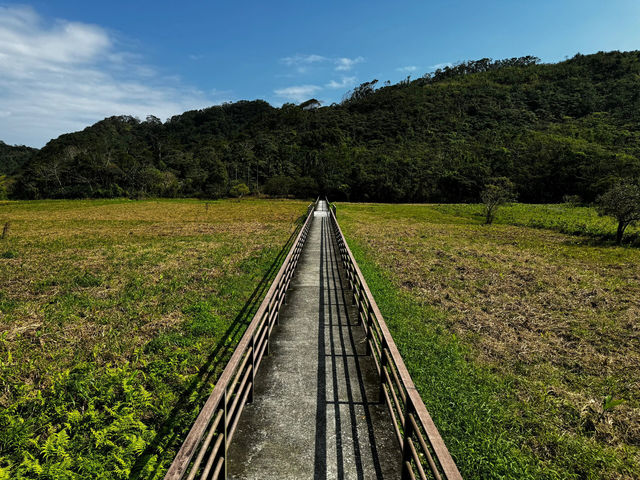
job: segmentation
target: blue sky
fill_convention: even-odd
[[[180,1],[112,0],[107,2],[53,0],[18,3],[0,1],[0,139],[10,144],[25,144],[39,147],[62,133],[81,129],[109,115],[128,114],[143,118],[150,113],[164,119],[183,111],[241,99],[263,99],[278,107],[284,102],[299,102],[315,96],[326,104],[339,100],[351,87],[374,78],[395,82],[409,75],[415,78],[442,65],[469,59],[534,55],[549,63],[580,53],[640,49],[640,4],[637,0],[439,1],[234,1],[184,0]]]

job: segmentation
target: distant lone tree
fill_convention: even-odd
[[[640,221],[640,186],[626,182],[619,182],[598,198],[597,207],[598,213],[602,216],[609,216],[614,218],[618,221],[618,225],[616,235],[616,243],[621,244],[624,233],[628,226]]]
[[[321,106],[321,102],[318,100],[314,98],[312,98],[300,104],[299,107],[303,110],[313,110],[318,108]]]
[[[485,224],[491,224],[499,207],[511,201],[515,200],[514,185],[508,178],[504,177],[492,178],[491,182],[485,185],[481,193],[481,199],[485,208]]]
[[[237,198],[241,198],[245,195],[248,195],[250,192],[249,188],[246,184],[242,183],[237,183],[239,184],[234,185],[230,188],[229,193],[232,196]]]

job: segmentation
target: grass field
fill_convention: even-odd
[[[494,223],[509,225],[515,225],[536,228],[550,229],[558,232],[590,238],[600,244],[608,242],[612,244],[615,238],[617,223],[613,218],[605,216],[599,216],[594,208],[574,206],[570,204],[531,205],[514,203],[500,208]],[[440,212],[480,222],[484,221],[484,205],[442,204],[432,206]],[[625,245],[640,246],[640,226],[632,226],[627,227],[623,243]]]
[[[587,209],[573,209],[563,206],[515,206],[503,210],[493,226],[482,226],[479,205],[384,205],[338,204],[338,219],[425,402],[466,479],[640,479],[640,249],[614,246],[598,238],[616,227]],[[580,236],[561,234],[582,222]]]
[[[44,478],[49,479],[86,479],[161,478],[251,316],[282,259],[281,253],[305,210],[306,202],[249,200],[204,202],[192,200],[133,201],[128,200],[86,201],[0,202],[0,227],[10,221],[9,236],[0,242],[0,479]]]

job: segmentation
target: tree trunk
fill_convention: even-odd
[[[624,232],[627,226],[628,225],[624,222],[619,222],[618,224],[616,236],[616,242],[619,246],[621,244]]]
[[[493,220],[493,207],[487,205],[486,208],[486,213],[485,224],[488,225],[492,224]]]

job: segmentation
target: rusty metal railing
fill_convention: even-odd
[[[254,380],[264,354],[268,352],[270,335],[278,320],[279,310],[284,301],[286,292],[291,280],[308,233],[317,201],[307,208],[306,219],[265,297],[197,418],[165,476],[164,480],[225,479],[227,475],[227,452],[244,406],[253,400]]]
[[[424,480],[429,478],[453,480],[463,480],[459,471],[424,404],[417,390],[366,282],[346,241],[336,218],[335,206],[329,207],[331,222],[341,258],[353,295],[354,304],[358,307],[358,317],[365,331],[367,339],[367,353],[372,355],[381,381],[380,398],[388,407],[402,454],[402,479],[420,479]]]

